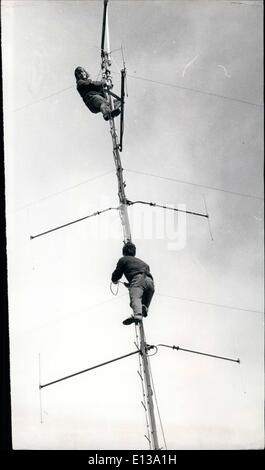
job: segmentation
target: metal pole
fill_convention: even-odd
[[[115,127],[114,119],[110,119],[109,124],[110,122],[110,132],[112,137],[113,145],[113,153],[114,161],[116,168],[116,173],[118,181],[118,193],[120,204],[119,210],[123,231],[124,241],[131,241],[131,233],[129,220],[127,206],[127,201],[125,193],[125,184],[123,178],[123,170],[120,157],[118,141],[116,132]],[[111,97],[108,98],[111,100]]]
[[[155,419],[153,399],[153,393],[151,385],[151,381],[148,361],[147,358],[147,354],[145,336],[143,323],[142,320],[139,324],[140,338],[140,342],[141,358],[143,367],[145,388],[147,399],[147,405],[148,413],[150,428],[151,439],[151,443],[153,450],[158,450],[159,448],[157,433],[156,423]]]
[[[110,128],[110,132],[112,137],[113,149],[113,153],[114,161],[116,169],[116,173],[118,181],[118,193],[120,204],[119,210],[123,231],[124,241],[131,241],[131,233],[128,215],[127,205],[127,201],[125,193],[125,184],[123,178],[123,170],[120,157],[119,148],[118,138],[115,127],[114,118],[109,119]],[[107,44],[102,57],[102,72],[103,78],[107,81],[107,85],[110,89],[113,87],[111,73],[110,69],[111,63],[110,50],[108,28],[108,20],[107,9],[105,12],[105,2],[104,4],[104,16],[106,19]],[[112,97],[108,93],[108,98],[111,109],[113,109]]]
[[[125,185],[123,179],[123,170],[120,157],[118,139],[115,128],[114,118],[109,120],[110,128],[110,132],[112,137],[114,162],[116,167],[116,173],[118,181],[118,193],[120,204],[119,209],[125,242],[131,240],[131,233],[129,219],[127,209],[127,200],[125,192]],[[153,401],[152,397],[153,393],[151,386],[149,367],[147,357],[146,346],[143,322],[140,322],[139,326],[140,332],[140,346],[141,354],[144,376],[144,380],[147,398],[148,415],[150,423],[152,447],[156,450],[159,449],[158,442],[155,418]],[[107,84],[111,89],[113,86],[110,68],[111,64],[109,38],[109,34],[107,34],[108,39],[107,44],[107,50],[102,55],[102,75],[107,80]],[[106,2],[104,2],[104,17],[106,17],[106,31],[109,32],[107,11],[105,8]],[[113,109],[111,94],[108,94],[111,109]]]

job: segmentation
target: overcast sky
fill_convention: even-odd
[[[160,347],[150,360],[158,404],[168,449],[231,449],[264,448],[263,327],[263,211],[262,1],[173,0],[169,1],[109,0],[109,21],[114,91],[119,92],[119,73],[122,66],[121,43],[126,61],[128,93],[126,98],[124,148],[121,155],[128,199],[182,207],[195,212],[206,213],[204,197],[210,217],[210,227],[206,218],[138,205],[128,208],[137,255],[149,264],[155,280],[156,291],[144,326],[148,343],[173,345],[242,360],[239,364]],[[121,284],[116,298],[110,291],[110,277],[121,254],[123,236],[118,211],[114,210],[32,240],[30,236],[118,204],[117,185],[109,126],[100,115],[91,114],[76,91],[73,71],[77,65],[84,66],[94,78],[100,78],[100,49],[103,1],[41,0],[3,0],[2,7],[3,78],[10,332],[13,445],[17,449],[148,449],[137,356],[133,356],[43,389],[41,394],[43,423],[40,422],[39,360],[40,354],[42,384],[134,351],[135,328],[122,326],[122,322],[130,313],[127,291]],[[160,446],[165,448],[158,420]]]

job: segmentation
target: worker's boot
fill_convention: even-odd
[[[130,317],[126,319],[122,322],[124,325],[129,325],[135,322],[135,321],[133,316]]]
[[[129,325],[133,323],[138,324],[139,324],[140,321],[142,321],[142,316],[141,314],[137,314],[135,315],[130,317],[124,320],[123,323],[125,325]]]
[[[147,317],[148,311],[148,309],[143,303],[142,308],[142,315],[143,317]]]
[[[114,104],[114,108],[111,112],[111,115],[113,118],[117,116],[121,113],[121,100],[119,99],[114,99],[113,104]]]
[[[113,118],[118,116],[121,112],[119,108],[115,108],[117,109],[113,109],[110,114],[111,114],[111,118],[112,116]]]
[[[102,112],[104,120],[108,121],[111,117],[111,110],[108,104],[106,103],[102,103],[100,107],[100,111]]]
[[[121,108],[121,100],[119,99],[114,99],[113,103],[114,105],[114,109],[118,109]]]

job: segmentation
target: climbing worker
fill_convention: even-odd
[[[119,259],[116,268],[112,274],[111,280],[116,285],[124,273],[128,283],[124,283],[129,290],[130,302],[130,306],[133,311],[133,315],[123,321],[124,326],[134,323],[138,324],[142,319],[142,318],[147,316],[149,306],[154,293],[154,284],[152,275],[151,275],[149,266],[143,261],[135,256],[136,252],[136,247],[132,242],[128,241],[123,247],[122,254],[123,252],[123,257]]]
[[[108,101],[106,98],[106,93],[104,89],[105,81],[94,81],[90,78],[90,74],[82,67],[78,66],[75,70],[75,75],[77,87],[77,90],[81,96],[86,105],[92,113],[97,113],[102,112],[104,120],[108,120],[112,117],[113,118],[120,114],[120,103],[118,99],[114,103],[114,108],[112,111]]]

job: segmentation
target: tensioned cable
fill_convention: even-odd
[[[70,89],[74,89],[75,88],[73,85],[66,88],[60,90],[37,100],[31,103],[29,103],[13,110],[15,112],[22,110],[28,107],[32,106],[52,97],[64,92]]]
[[[18,108],[13,109],[13,112],[16,112],[39,103],[43,101],[59,94],[71,89],[76,89],[76,85],[72,85],[63,89],[58,90],[58,91],[46,96],[34,101],[31,103],[26,104]],[[96,76],[92,77],[95,78]]]
[[[175,182],[199,187],[206,188],[211,190],[218,191],[235,195],[262,200],[263,202],[264,198],[262,197],[237,192],[214,187],[206,185],[203,185],[183,180],[176,179],[171,177],[167,177],[149,173],[130,169],[126,168],[122,169],[124,170],[133,173],[152,177]]]
[[[263,104],[255,103],[245,100],[226,96],[211,92],[207,92],[202,90],[197,89],[169,83],[157,81],[143,77],[141,77],[134,75],[126,75],[131,78],[145,81],[165,86],[181,89],[205,95],[211,96],[237,102],[254,106],[259,107],[263,107],[264,105]]]
[[[171,298],[183,301],[185,301],[203,304],[217,307],[235,310],[244,311],[248,312],[253,313],[263,314],[264,312],[258,310],[254,310],[238,307],[228,305],[213,303],[202,301],[196,299],[192,299],[169,295],[158,293],[156,291],[156,295],[163,297]]]
[[[112,207],[99,211],[95,212],[86,216],[75,220],[57,227],[53,228],[41,233],[35,235],[31,235],[30,238],[31,240],[36,238],[50,233],[60,229],[71,225],[76,223],[87,219],[101,214],[108,211],[115,210],[119,210],[119,207]]]
[[[184,210],[176,208],[158,204],[157,203],[142,201],[133,201],[127,200],[127,205],[131,205],[138,204],[148,205],[154,207],[158,207],[164,209],[171,210],[179,212],[186,213],[192,215],[200,216],[202,217],[209,218],[209,215],[190,211],[188,210]]]
[[[179,85],[171,84],[141,77],[126,74],[128,75],[126,76],[131,78],[145,81],[165,86],[177,88],[206,95],[212,96],[229,100],[258,107],[263,107],[263,104],[254,103],[249,101],[225,96],[226,95],[221,95],[214,93],[208,92]],[[13,110],[14,112],[19,111],[23,109],[38,103],[49,98],[57,95],[72,88],[72,89],[76,88],[73,86],[68,87],[53,93],[33,102],[20,107]],[[118,73],[117,71],[112,73]]]
[[[59,323],[63,321],[68,321],[70,317],[74,317],[75,321],[77,316],[87,315],[87,309],[91,310],[107,303],[119,300],[127,295],[128,294],[123,294],[118,297],[117,299],[116,297],[105,300],[94,304],[90,304],[88,305],[86,310],[76,311],[73,314],[72,312],[68,313],[64,316],[62,316],[57,319],[51,321],[45,322],[47,323],[42,324],[36,328],[26,329],[28,330],[23,330],[23,333],[30,333],[39,329],[43,329],[48,327],[51,323],[52,322],[53,327]]]
[[[154,394],[156,405],[157,410],[160,424],[162,434],[165,447],[166,451],[167,450],[167,446],[165,437],[164,430],[163,426],[160,412],[157,399],[157,395],[156,394],[154,382],[152,372],[150,364],[149,356],[147,356],[147,360],[148,360],[150,374],[151,378],[152,386]]]
[[[2,8],[8,9],[12,9],[24,7],[30,8],[35,7],[39,7],[41,4],[41,2],[38,2],[38,3],[34,0],[34,2],[30,3],[23,3],[22,5],[21,0],[20,1],[20,2],[7,5],[2,4],[1,7]],[[67,7],[72,6],[70,7],[76,6],[74,3],[68,2],[64,2],[64,9],[66,5]],[[54,3],[61,6],[62,4],[62,0],[53,0],[53,4]]]
[[[107,172],[88,179],[77,184],[69,187],[57,192],[53,193],[42,198],[36,201],[34,201],[18,208],[13,211],[16,212],[36,204],[45,200],[56,196],[80,186],[88,183],[95,180],[108,175],[114,172],[116,170],[111,170]]]

